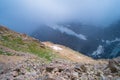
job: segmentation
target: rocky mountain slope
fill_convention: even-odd
[[[12,31],[7,28],[3,26],[0,26],[0,80],[119,80],[120,78],[120,59],[119,57],[114,59],[108,60],[95,60],[89,57],[82,55],[82,54],[72,50],[71,49],[61,45],[50,43],[52,42],[41,42],[38,40],[30,37],[24,34],[17,33],[13,31]]]

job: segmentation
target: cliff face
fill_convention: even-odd
[[[6,28],[2,26],[0,26],[0,80],[119,80],[120,78],[120,59],[119,57],[115,59],[107,60],[95,60],[82,54],[72,50],[69,48],[61,45],[50,43],[52,42],[42,42],[38,40],[28,36],[25,34],[23,34],[17,33]]]

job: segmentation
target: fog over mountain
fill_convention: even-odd
[[[113,22],[114,22],[119,19],[120,13],[119,6],[120,8],[120,1],[118,0],[81,0],[0,0],[0,13],[1,11],[0,18],[0,23],[18,31],[23,32],[27,32],[24,30],[25,28],[31,31],[33,28],[43,23],[47,23],[66,22],[72,21],[74,22],[78,21],[84,23],[82,24],[87,24],[99,26],[100,27],[107,26]]]
[[[118,56],[120,55],[118,48],[119,48],[119,44],[120,32],[119,34],[120,26],[120,9],[119,11],[120,5],[119,6],[120,2],[119,0],[0,0],[0,24],[3,25],[8,26],[9,28],[14,30],[18,32],[26,33],[29,35],[39,39],[43,41],[53,41],[51,42],[62,44],[78,51],[82,52],[87,55],[96,58],[108,58],[106,52],[112,54],[108,54],[110,58]],[[114,52],[117,55],[113,55]],[[107,48],[108,49],[110,50],[108,52]]]
[[[61,33],[65,33],[69,35],[72,35],[78,38],[83,40],[87,40],[86,36],[82,35],[83,34],[78,34],[72,30],[66,27],[57,25],[49,25],[47,26],[55,30],[59,30]]]

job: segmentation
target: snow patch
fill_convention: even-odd
[[[102,45],[99,45],[97,49],[97,50],[92,53],[93,56],[100,57],[101,54],[104,53],[104,49]]]
[[[59,50],[63,50],[63,49],[57,46],[51,46],[51,48],[57,51]]]
[[[109,45],[112,43],[116,42],[120,42],[120,38],[116,38],[113,40],[102,40],[103,44],[104,42]]]
[[[78,56],[79,59],[82,59],[80,58],[82,57]]]

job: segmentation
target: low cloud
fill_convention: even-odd
[[[80,22],[83,24],[99,26],[99,27],[108,26],[117,20],[120,19],[120,9],[119,11],[120,5],[120,0],[0,0],[0,24],[2,24],[8,26],[13,29],[17,29],[17,31],[27,32],[26,31],[27,28],[29,32],[30,28],[32,32],[35,26],[39,26],[41,24],[45,24],[49,22],[53,23],[66,22]]]
[[[48,26],[53,29],[56,30],[60,31],[61,33],[65,33],[69,35],[71,35],[83,40],[87,40],[86,36],[82,34],[78,34],[76,33],[72,30],[66,27],[57,25],[58,24],[53,25],[55,24],[49,24]]]

